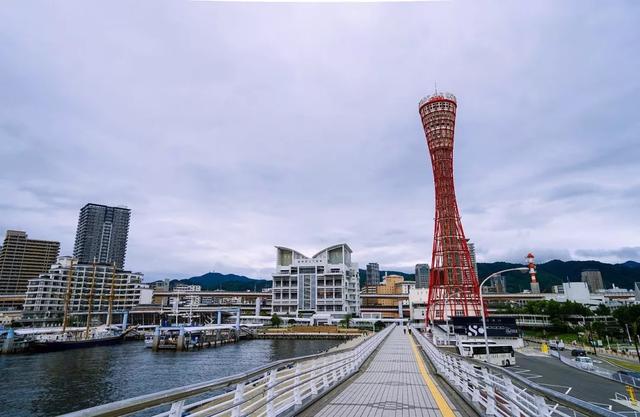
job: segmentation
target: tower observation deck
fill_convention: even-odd
[[[437,92],[422,99],[419,104],[419,112],[422,122],[432,163],[435,189],[435,215],[434,236],[427,308],[427,320],[444,320],[445,316],[481,316],[481,307],[478,279],[475,272],[459,214],[455,192],[453,172],[453,154],[455,123],[457,108],[457,100],[453,94]]]

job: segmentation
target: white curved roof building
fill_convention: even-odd
[[[279,315],[301,317],[310,317],[316,313],[328,313],[337,318],[350,314],[356,316],[360,313],[359,290],[359,272],[357,263],[351,262],[352,249],[345,243],[341,243],[325,248],[309,258],[300,252],[290,248],[277,246],[276,271],[273,275],[273,296],[272,300],[273,312]]]

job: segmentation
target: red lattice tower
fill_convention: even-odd
[[[453,171],[453,153],[455,122],[457,106],[456,98],[450,93],[436,93],[420,101],[419,110],[431,158],[435,188],[435,220],[432,262],[429,284],[429,295],[427,303],[427,320],[444,320],[446,314],[450,316],[481,316],[481,306],[478,279],[475,272],[461,222],[455,194]]]

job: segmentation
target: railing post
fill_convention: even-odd
[[[270,370],[269,375],[267,389],[266,409],[266,413],[267,417],[271,417],[275,416],[274,405],[273,401],[275,396],[274,388],[272,387],[276,384],[277,369],[275,369],[271,371]]]
[[[319,360],[315,359],[311,362],[311,369],[313,369],[311,372],[309,381],[311,385],[310,384],[310,389],[312,397],[315,397],[318,393],[317,386],[316,373],[315,369],[318,361]]]
[[[462,371],[466,378],[464,385],[462,388],[464,393],[465,393],[471,397],[473,402],[473,395],[474,391],[472,389],[472,379],[475,374],[474,370],[472,365],[471,365],[466,362],[462,362]]]
[[[184,405],[184,401],[182,400],[183,401],[178,401],[173,403],[169,412],[168,417],[182,417],[182,414]]]
[[[482,371],[482,377],[485,384],[486,402],[486,415],[495,415],[496,412],[495,407],[495,391],[493,386],[493,382],[490,374],[487,368],[483,366]]]
[[[463,367],[463,363],[465,363],[461,360],[456,358],[455,360],[454,358],[455,366],[454,370],[455,376],[455,381],[456,385],[462,389],[464,389],[465,381]]]
[[[322,374],[322,389],[325,390],[327,389],[329,385],[328,382],[328,377],[324,369],[326,364],[326,358],[327,357],[323,358],[321,368],[320,367]]]
[[[232,411],[232,417],[240,417],[241,407],[240,403],[244,400],[244,393],[245,383],[238,383],[236,386],[233,403],[234,407]]]
[[[507,377],[503,375],[503,380],[505,387],[506,395],[508,400],[511,413],[514,417],[517,417],[521,415],[519,407],[517,405],[517,399],[516,401],[517,395],[514,386],[511,380]]]
[[[541,417],[547,417],[551,415],[551,412],[543,397],[539,396],[535,396],[534,399],[534,405],[535,403],[537,410],[538,408],[538,416]]]
[[[298,361],[298,363],[296,363],[295,371],[294,386],[294,403],[297,405],[301,405],[302,403],[300,392],[300,386],[299,388],[300,382],[301,365]]]
[[[495,391],[493,386],[487,385],[485,388],[487,397],[486,400],[486,407],[485,414],[488,415],[495,415],[496,413],[496,407],[495,409],[496,404],[495,399]]]

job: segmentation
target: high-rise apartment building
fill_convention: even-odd
[[[37,278],[42,273],[47,271],[51,265],[55,262],[60,250],[60,243],[55,241],[36,240],[28,238],[27,233],[20,231],[8,230],[3,245],[0,250],[0,294],[7,295],[22,295],[26,292],[29,279]],[[22,304],[18,302],[16,306]]]
[[[505,277],[502,275],[498,275],[492,278],[491,279],[491,286],[495,289],[495,293],[500,294],[502,294],[506,293],[506,286]]]
[[[95,314],[103,316],[108,310],[111,302],[113,312],[122,312],[140,304],[146,304],[151,303],[152,291],[148,285],[142,283],[142,274],[116,269],[110,264],[77,263],[73,257],[64,256],[59,258],[46,272],[29,281],[24,307],[24,317],[30,320],[38,320],[56,322],[60,320],[63,314],[67,291],[69,287],[69,310],[71,314],[76,313],[87,312],[90,299],[92,303],[92,310]],[[71,281],[68,287],[69,274]]]
[[[339,244],[324,249],[310,258],[297,251],[283,247],[277,247],[276,271],[273,275],[272,302],[272,312],[281,315],[304,317],[310,317],[317,313],[324,314],[329,314],[334,317],[343,317],[347,314],[360,315],[359,280],[359,273],[358,264],[351,261],[352,251],[347,244]]]
[[[478,278],[478,272],[476,258],[475,244],[468,239],[467,238],[467,242],[469,250],[471,261],[476,275]]]
[[[366,286],[377,286],[380,282],[380,278],[379,263],[368,263],[366,270]]]
[[[598,290],[604,289],[603,279],[600,271],[593,269],[586,269],[581,272],[581,281],[587,283],[589,289],[592,293]]]
[[[124,269],[130,217],[130,209],[123,207],[111,207],[103,205],[89,203],[81,209],[78,224],[73,255],[82,263],[89,263],[94,262],[110,264],[115,263],[118,269]]]
[[[416,288],[428,288],[429,284],[429,278],[430,270],[429,265],[425,263],[426,264],[415,264],[415,278]]]

